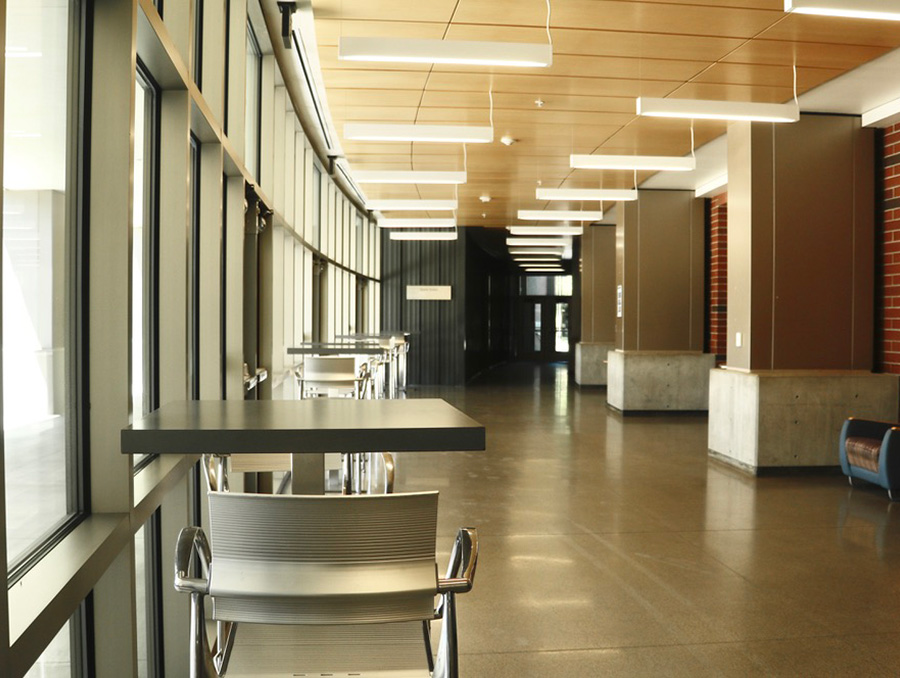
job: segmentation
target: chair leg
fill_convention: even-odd
[[[895,497],[893,491],[889,489],[887,492],[888,492],[889,499],[892,501],[897,501],[899,497]]]
[[[220,675],[215,666],[206,631],[206,622],[204,609],[203,594],[193,592],[191,596],[190,615],[191,639],[190,656],[190,678],[216,678]]]
[[[433,678],[459,678],[457,620],[455,594],[451,592],[444,595],[442,610],[442,628]]]
[[[848,476],[848,481],[850,486],[853,487],[854,485],[852,476]]]

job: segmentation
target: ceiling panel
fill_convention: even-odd
[[[492,89],[495,143],[462,147],[444,144],[341,141],[352,168],[468,170],[469,183],[463,186],[362,186],[369,198],[434,198],[460,196],[459,223],[502,227],[515,222],[516,209],[542,209],[548,205],[533,196],[539,181],[544,186],[628,188],[635,184],[634,173],[571,170],[569,153],[683,155],[692,152],[692,127],[690,121],[637,118],[634,98],[644,96],[784,103],[793,97],[793,65],[797,63],[800,94],[900,46],[900,24],[790,15],[783,13],[783,0],[551,0],[554,64],[547,68],[524,68],[342,62],[336,58],[340,36],[360,36],[546,43],[546,3],[541,0],[493,0],[486,2],[447,0],[313,0],[320,59],[330,109],[340,135],[344,121],[489,125],[491,109],[488,93]],[[725,134],[725,122],[696,121],[693,126],[693,148]],[[498,143],[503,134],[516,140],[510,147]],[[492,195],[489,204],[477,200],[484,192]],[[640,172],[638,184],[652,175]]]

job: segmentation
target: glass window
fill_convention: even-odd
[[[554,346],[556,352],[567,353],[569,350],[569,304],[564,302],[555,303],[555,315],[554,330],[555,328]]]
[[[532,275],[522,276],[521,289],[521,293],[527,296],[572,296],[572,276],[568,275],[548,276]]]
[[[78,509],[75,456],[76,422],[73,413],[75,383],[74,309],[76,196],[72,187],[77,177],[77,135],[72,133],[78,123],[77,47],[70,38],[79,13],[77,3],[61,1],[9,0],[7,7],[4,143],[4,192],[2,250],[3,337],[3,430],[5,451],[7,551],[8,563],[17,563]]]
[[[252,177],[259,181],[259,142],[261,95],[261,80],[262,58],[260,48],[251,24],[247,22],[246,56],[245,135],[245,166]]]
[[[156,222],[155,157],[157,92],[155,86],[139,62],[136,80],[135,95],[136,99],[134,137],[134,184],[132,254],[131,373],[132,418],[138,418],[156,408],[156,327],[155,318],[157,271],[155,263],[157,236]],[[135,467],[139,468],[149,455],[141,455],[134,458]]]
[[[198,400],[200,396],[199,355],[200,343],[199,303],[200,299],[200,151],[198,139],[191,133],[190,142],[190,202],[191,234],[189,244],[189,299],[188,320],[190,341],[189,346],[189,385],[191,397]]]
[[[193,14],[192,18],[193,24],[193,61],[192,65],[193,77],[198,88],[202,89],[202,62],[203,40],[203,0],[193,0]]]
[[[52,677],[67,678],[73,675],[71,649],[71,622],[67,621],[27,673],[24,678],[43,678]]]
[[[320,246],[320,239],[322,216],[322,174],[320,169],[314,165],[313,170],[312,203],[312,240],[311,245],[318,249]]]
[[[151,678],[159,675],[162,655],[159,608],[158,602],[160,589],[159,546],[159,532],[160,510],[158,510],[137,532],[134,539],[135,575],[136,634],[138,678]]]

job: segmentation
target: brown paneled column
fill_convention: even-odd
[[[846,417],[890,418],[897,409],[897,383],[894,377],[871,374],[873,338],[874,208],[874,140],[872,130],[863,129],[857,116],[804,115],[797,124],[737,123],[729,126],[728,323],[726,367],[713,373],[711,382],[709,447],[712,453],[753,471],[761,467],[836,465],[839,428]]]
[[[582,238],[581,261],[581,340],[577,343],[575,351],[575,381],[580,385],[607,385],[607,353],[615,348],[616,290],[616,229],[608,224],[586,227]]]
[[[713,355],[703,353],[704,283],[704,202],[694,197],[693,192],[641,190],[637,201],[620,203],[616,231],[616,349],[608,354],[608,402],[614,408],[625,411],[707,410],[709,369],[716,363]]]

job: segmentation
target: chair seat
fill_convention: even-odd
[[[351,676],[358,678],[426,678],[430,676],[423,641],[423,627],[421,621],[389,624],[333,625],[316,626],[290,625],[239,624],[227,673],[228,678],[286,678],[330,676],[336,678]]]
[[[878,439],[861,437],[847,437],[845,445],[847,460],[852,466],[856,466],[877,473],[879,469],[879,459],[882,445],[882,441]]]

